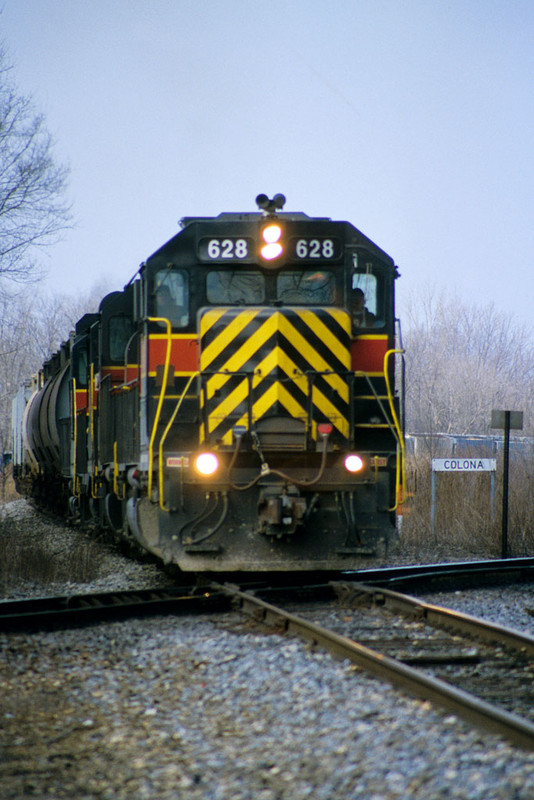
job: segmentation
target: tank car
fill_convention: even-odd
[[[393,259],[350,223],[284,211],[284,196],[257,196],[258,211],[182,219],[180,231],[145,261],[125,289],[106,295],[96,313],[82,316],[70,338],[39,372],[29,401],[25,386],[14,403],[14,473],[19,491],[84,523],[93,523],[134,541],[159,558],[188,572],[280,571],[353,569],[381,550],[395,531],[396,510],[402,499],[403,465],[402,404],[395,374],[402,362],[395,335],[394,286],[398,273]]]

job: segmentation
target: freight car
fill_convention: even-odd
[[[14,476],[20,492],[83,523],[96,524],[133,540],[165,562],[176,564],[183,571],[217,572],[351,569],[382,548],[395,529],[396,508],[402,500],[403,466],[402,406],[394,374],[403,363],[395,337],[394,285],[398,272],[392,259],[350,223],[283,211],[285,197],[258,195],[259,211],[184,218],[179,232],[144,262],[126,287],[103,298],[98,311],[81,317],[70,337],[34,379],[33,394],[24,386],[14,400],[13,425]]]

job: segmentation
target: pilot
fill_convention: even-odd
[[[365,307],[365,297],[364,292],[359,288],[355,288],[352,293],[353,317],[354,326],[359,327],[372,327],[376,321],[376,316]]]

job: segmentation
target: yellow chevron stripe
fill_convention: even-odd
[[[201,335],[202,335],[209,331],[214,324],[226,313],[227,309],[228,308],[222,307],[209,310],[202,315],[201,322],[200,331]]]
[[[348,349],[341,348],[339,340],[322,320],[312,310],[304,309],[299,315],[309,327],[336,356],[343,364],[346,369],[350,369],[350,354]],[[347,312],[336,309],[325,309],[346,333],[350,336],[351,324],[350,317]]]
[[[341,432],[343,436],[348,436],[349,429],[348,420],[340,414],[338,409],[324,395],[320,390],[313,386],[312,401],[313,405],[317,407],[334,426]]]
[[[306,376],[298,370],[295,364],[280,347],[275,347],[258,365],[253,380],[253,387],[256,388],[264,377],[269,375],[276,367],[281,367],[304,394],[308,392],[308,381]],[[313,386],[313,402],[326,416],[338,418],[339,413],[318,387]],[[339,394],[344,402],[348,402],[348,385],[337,376],[327,375],[325,379]],[[232,411],[234,406],[230,408],[231,398],[237,397],[235,388],[232,393],[221,402],[210,416],[210,418],[215,416],[220,419]],[[208,400],[213,397],[215,389],[227,381],[230,376],[224,376],[216,375],[208,383],[207,390]],[[240,387],[246,388],[246,381],[242,381]],[[242,395],[235,405],[245,399]],[[214,428],[210,424],[210,431]]]
[[[281,315],[276,315],[280,317],[276,328],[287,337],[292,343],[303,355],[309,363],[312,368],[317,371],[323,371],[331,369],[331,365],[320,356],[313,348],[307,340],[290,322],[287,318]],[[339,353],[338,358],[343,361],[347,369],[349,368],[349,356],[348,349],[343,352]],[[339,349],[339,342],[336,338],[335,343]],[[314,315],[309,312],[312,319]]]
[[[312,370],[319,372],[326,371],[332,369],[332,365],[325,361],[309,343],[289,322],[286,318],[282,317],[283,323],[278,327],[282,332],[302,354],[309,364]],[[345,380],[338,375],[323,375],[324,380],[328,382],[340,395],[346,401],[348,401],[348,388]],[[350,368],[350,354],[348,349],[340,348],[339,340],[334,339],[334,344],[340,352],[336,352],[336,356],[343,364],[348,371]],[[320,328],[327,332],[327,328],[321,324]],[[313,316],[312,312],[307,312],[307,315]]]
[[[332,365],[322,358],[317,352],[307,341],[281,313],[277,312],[267,319],[256,333],[224,363],[224,369],[232,373],[240,370],[245,363],[259,350],[272,335],[278,331],[285,335],[304,356],[313,370],[321,372],[331,369]],[[317,328],[317,333],[336,353],[336,357],[343,362],[346,369],[350,370],[350,355],[349,350],[339,346],[339,340],[331,336],[326,326],[321,323]],[[211,360],[217,356],[224,348],[222,340],[228,339],[224,344],[231,342],[232,337],[236,335],[235,331],[229,336],[231,325],[225,329],[224,335],[219,336],[211,345],[218,344],[216,351],[210,345],[201,355],[201,370],[207,369]],[[340,395],[346,402],[348,399],[348,389],[345,381],[339,375],[325,375],[324,378]],[[225,384],[229,376],[219,374],[210,381],[210,390],[208,397],[212,396],[214,392]],[[316,319],[315,315],[308,311],[304,314],[312,320]],[[289,375],[297,367],[293,364]],[[245,326],[241,325],[240,330]]]
[[[220,335],[215,338],[201,354],[201,369],[206,369],[213,360],[221,353],[225,346],[231,342],[261,310],[256,308],[252,311],[242,312],[236,316]],[[304,321],[331,350],[336,353],[336,357],[341,360],[347,370],[350,368],[350,355],[348,349],[340,348],[339,341],[315,313],[307,309],[303,309],[299,315]],[[276,312],[268,317],[252,338],[260,344],[265,342],[269,336],[279,331],[288,337],[296,336],[300,342],[306,345],[309,352],[315,352],[301,335],[297,331],[286,316],[280,312]],[[202,316],[201,329],[201,337],[217,321],[213,317],[221,318],[222,314],[217,315],[213,312],[207,312]],[[348,313],[339,311],[332,315],[348,334],[350,323]],[[245,359],[238,350],[231,358],[237,362],[230,367],[229,361],[225,368],[238,370]],[[322,360],[323,369],[328,369],[329,365]],[[261,338],[256,338],[261,334]]]
[[[276,401],[279,401],[293,417],[307,420],[307,413],[288,391],[282,383],[276,382],[275,384],[271,384],[270,388],[257,401],[253,407],[253,421],[257,421],[267,412]]]
[[[231,355],[224,365],[224,369],[231,373],[239,371],[243,366],[265,343],[277,329],[276,320],[274,319],[277,315],[276,313],[272,317],[268,318],[258,331],[249,339],[235,352]],[[211,399],[215,391],[222,388],[231,376],[219,373],[210,379],[207,394],[208,399]],[[207,369],[209,363],[215,356],[210,352],[210,348],[207,348],[201,355],[201,370]],[[227,328],[223,334],[217,338],[218,344],[222,338],[226,339]],[[216,356],[220,353],[223,347],[219,347]],[[209,359],[205,357],[205,353],[208,353]],[[233,341],[230,337],[229,342]]]
[[[266,318],[258,330],[236,351],[230,354],[223,368],[227,374],[218,374],[209,379],[206,386],[206,399],[212,401],[216,392],[257,353],[274,334],[281,333],[300,352],[309,365],[310,369],[319,372],[326,372],[333,368],[327,359],[320,355],[282,312],[276,312]],[[277,344],[254,369],[253,386],[256,390],[262,380],[279,367],[305,395],[308,391],[308,380],[281,346]],[[292,417],[307,420],[307,412],[280,380],[272,383],[255,403],[252,410],[253,421],[260,419],[278,401]],[[201,354],[201,370],[207,370],[214,359],[218,358],[262,309],[256,308],[240,312]],[[315,313],[308,309],[298,309],[298,315],[345,367],[350,370],[350,350],[341,346],[338,339]],[[245,378],[217,406],[209,416],[207,433],[212,433],[247,398],[249,383]],[[318,387],[313,386],[312,404],[321,411],[344,436],[348,435],[348,422]],[[342,377],[332,374],[323,374],[322,379],[337,392],[344,402],[348,402],[349,394],[348,384]],[[227,309],[213,309],[203,315],[201,323],[201,335],[205,334],[222,316]],[[350,318],[346,312],[336,309],[327,311],[350,336]],[[248,416],[246,412],[236,424],[248,426]],[[230,444],[233,436],[229,430],[224,436],[224,444]],[[201,433],[204,440],[205,432],[203,424]]]
[[[262,418],[277,401],[281,403],[292,417],[307,420],[307,412],[295,399],[288,389],[280,382],[276,382],[269,387],[253,406],[252,413],[253,423]],[[247,396],[247,388],[245,380],[217,408],[209,417],[209,430],[210,434]],[[344,436],[348,436],[348,421],[318,389],[313,390],[313,403],[340,432]],[[235,425],[242,425],[248,429],[248,414],[244,414]]]
[[[267,375],[277,366],[281,366],[288,375],[305,395],[308,390],[308,381],[306,376],[299,372],[293,362],[281,348],[277,347],[258,365],[258,373]],[[343,434],[348,435],[344,432],[348,425],[347,421],[324,395],[317,386],[313,386],[312,403],[324,413]],[[349,393],[348,385],[344,381],[334,380],[341,390],[339,394],[344,401],[348,403]],[[260,381],[260,376],[254,378],[253,385],[257,386]],[[334,379],[338,376],[323,376],[327,379]],[[334,382],[329,380],[330,386]]]
[[[294,364],[280,347],[276,347],[260,362],[253,378],[253,388],[257,387],[266,375],[279,366],[289,375],[305,395],[307,392],[308,382],[306,376],[299,372]],[[211,424],[211,419],[222,420],[241,402],[246,399],[248,388],[248,380],[243,380],[228,396],[224,398],[214,411],[210,415],[210,433],[216,426]],[[208,400],[214,396],[214,390],[227,381],[230,376],[215,375],[208,383],[207,390]],[[269,402],[269,408],[274,401]],[[278,381],[276,385],[281,385]]]
[[[209,434],[213,431],[221,421],[227,418],[248,396],[248,382],[245,378],[228,396],[223,399],[221,403],[217,406],[216,410],[209,415]]]
[[[207,369],[212,361],[217,358],[227,345],[231,343],[254,317],[257,316],[260,310],[256,308],[252,312],[248,311],[236,315],[220,334],[205,348],[201,354],[201,370]],[[221,318],[222,314],[217,315],[211,311],[206,313],[202,316],[201,325],[201,335],[202,337],[216,321],[213,317]]]
[[[290,357],[280,346],[275,346],[264,358],[258,365],[255,371],[253,382],[255,388],[264,377],[268,376],[276,367],[280,367],[299,387],[305,394],[307,391],[308,381],[306,377],[297,367]]]

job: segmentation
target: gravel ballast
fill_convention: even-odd
[[[345,662],[338,662],[298,641],[257,631],[235,614],[208,617],[158,617],[101,624],[89,628],[33,634],[0,634],[1,732],[0,797],[103,798],[197,798],[270,800],[312,798],[364,798],[368,800],[452,798],[476,800],[526,800],[534,796],[534,756],[475,729],[426,703],[410,699]],[[452,605],[469,599],[468,613],[503,615],[498,621],[534,633],[529,609],[534,603],[530,586],[428,597],[429,601]],[[95,584],[77,588],[78,592],[122,588],[168,580],[152,565],[142,565],[113,553],[111,569],[103,565]],[[18,521],[31,518],[17,502]],[[64,594],[57,583],[49,594]]]

